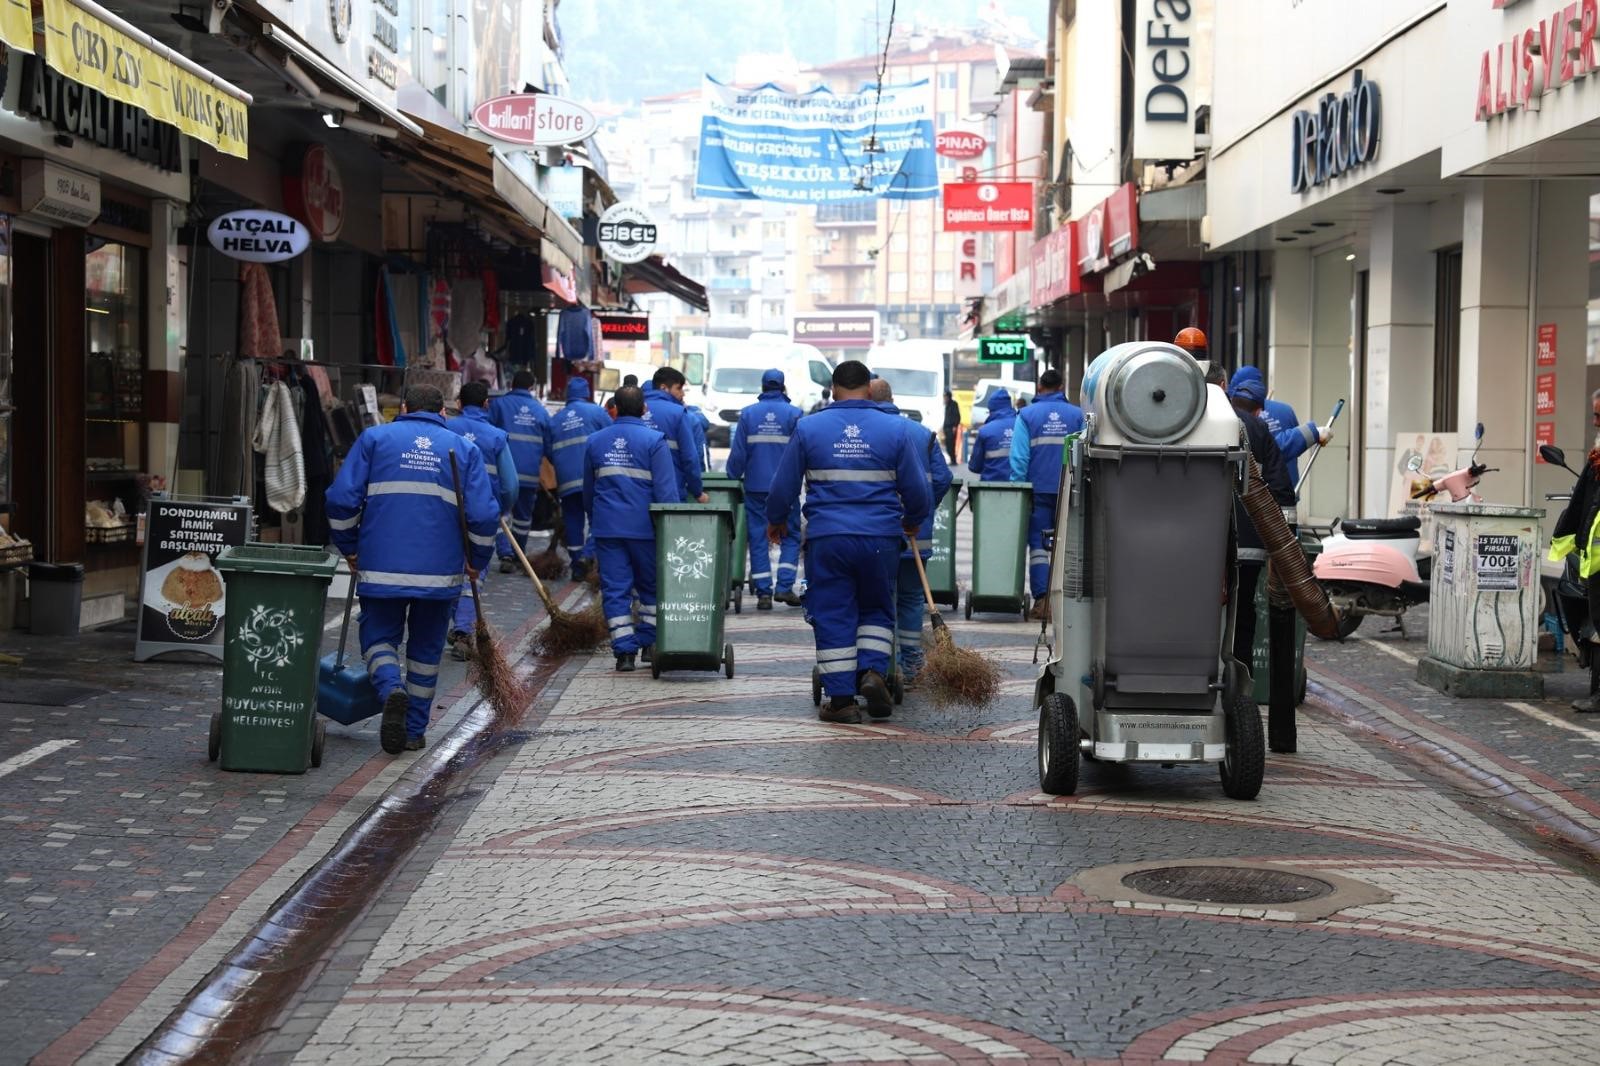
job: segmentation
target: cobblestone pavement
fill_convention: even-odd
[[[1304,714],[1299,755],[1272,757],[1259,801],[1225,800],[1214,768],[1134,769],[1088,764],[1077,797],[1041,796],[1034,770],[1029,656],[1037,628],[993,618],[953,624],[958,639],[985,650],[1009,675],[1002,698],[989,712],[937,707],[915,691],[891,720],[844,727],[817,722],[810,700],[810,637],[795,611],[730,618],[741,674],[613,675],[607,656],[569,665],[551,709],[526,742],[482,770],[476,801],[450,812],[255,1056],[263,1063],[863,1063],[941,1062],[1590,1063],[1600,1042],[1600,891],[1590,869],[1564,857],[1315,703]],[[1269,864],[1338,886],[1321,915],[1297,905],[1252,908],[1153,901],[1118,885],[1124,864]],[[1313,649],[1324,691],[1353,649]]]
[[[134,1047],[270,906],[376,800],[415,756],[389,757],[378,752],[375,720],[349,728],[328,721],[323,767],[301,776],[224,773],[205,756],[209,718],[220,705],[220,667],[205,660],[132,663],[132,624],[65,640],[0,634],[0,651],[24,657],[23,667],[0,666],[0,697],[47,699],[51,704],[0,702],[0,999],[7,1037],[0,1061],[115,1061]],[[508,636],[538,620],[525,578],[496,574],[486,593],[491,617]],[[446,656],[433,734],[437,737],[466,710],[464,667]],[[343,588],[341,578],[328,605],[324,652],[336,647]],[[352,629],[350,654],[360,658]]]

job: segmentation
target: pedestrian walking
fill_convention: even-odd
[[[519,491],[513,506],[510,524],[519,546],[526,551],[535,505],[540,487],[541,466],[550,441],[550,421],[548,412],[532,391],[536,379],[531,371],[519,370],[514,374],[511,390],[490,402],[491,421],[507,434],[518,473]],[[496,542],[501,572],[512,572],[518,565],[509,540],[502,533]]]
[[[438,388],[419,384],[406,390],[401,414],[395,421],[365,430],[356,441],[325,496],[333,544],[348,560],[361,602],[359,633],[364,662],[383,705],[379,743],[390,754],[423,748],[448,624],[468,567],[480,572],[492,559],[500,509],[479,449],[445,426],[442,394]],[[471,552],[464,554],[451,461],[452,452],[459,467]],[[405,669],[402,677],[400,646],[405,645]]]
[[[984,482],[1005,482],[1010,480],[1011,468],[1010,459],[1017,414],[1007,389],[996,389],[987,402],[988,416],[979,430],[969,458],[968,469]]]
[[[1054,531],[1063,462],[1063,451],[1067,437],[1082,430],[1083,414],[1078,406],[1069,402],[1063,392],[1063,378],[1059,370],[1049,369],[1039,376],[1035,399],[1015,417],[1010,457],[1010,481],[1032,483],[1032,504],[1028,532],[1030,592],[1035,597],[1031,617],[1041,620],[1048,618],[1048,592],[1050,555],[1044,546],[1045,535]]]
[[[951,390],[946,389],[944,393],[944,412],[942,428],[945,449],[948,455],[949,462],[957,462],[957,438],[961,423],[960,407]]]
[[[893,400],[892,386],[887,379],[874,378],[870,385],[869,397],[886,413],[896,416],[916,455],[922,459],[931,494],[930,511],[915,534],[915,550],[925,564],[932,554],[934,519],[940,504],[953,483],[953,475],[940,449],[938,438],[931,429],[903,416]],[[913,681],[923,666],[923,621],[927,608],[920,572],[911,545],[903,541],[896,581],[896,621],[899,667],[907,685]]]
[[[556,476],[556,494],[560,502],[565,546],[570,563],[572,580],[579,581],[585,578],[594,561],[593,534],[588,531],[584,498],[585,460],[588,440],[594,432],[612,425],[612,420],[605,410],[590,400],[590,386],[584,378],[573,378],[567,384],[565,406],[553,417],[549,454]]]
[[[1551,562],[1565,562],[1568,556],[1577,553],[1576,574],[1586,593],[1591,622],[1600,623],[1600,389],[1591,394],[1590,405],[1596,435],[1583,463],[1566,507],[1559,516],[1553,531],[1548,557]],[[1583,713],[1600,713],[1600,693],[1593,693],[1570,704],[1574,710]],[[1600,634],[1592,632],[1589,639],[1592,644],[1600,644]],[[1600,654],[1600,648],[1590,648],[1590,655]]]
[[[805,486],[807,613],[813,625],[817,658],[828,703],[818,713],[823,722],[860,722],[856,693],[865,695],[869,713],[880,718],[893,712],[886,679],[895,623],[895,583],[903,537],[916,532],[931,509],[927,475],[899,419],[880,410],[869,398],[870,370],[861,362],[847,359],[833,371],[831,405],[798,421],[769,487],[767,506],[769,515],[788,515]],[[788,531],[785,523],[768,523],[768,540],[780,543]]]
[[[491,421],[488,408],[489,388],[485,382],[473,381],[462,385],[458,397],[462,410],[460,415],[445,422],[448,428],[476,447],[482,458],[491,484],[496,492],[502,517],[512,512],[519,493],[518,475],[507,434]],[[464,585],[454,608],[448,643],[454,657],[459,661],[470,659],[474,645],[474,632],[478,615],[478,606],[470,584]],[[488,569],[478,575],[478,594],[488,583]]]
[[[680,501],[707,503],[709,498],[703,493],[700,446],[682,400],[686,379],[680,371],[670,367],[661,367],[654,373],[651,384],[643,390],[645,411],[643,419],[646,425],[663,434],[678,474]]]
[[[635,670],[638,650],[653,648],[655,637],[656,583],[655,535],[649,508],[652,503],[679,503],[680,495],[671,454],[663,435],[643,422],[645,403],[640,389],[625,386],[614,394],[618,414],[614,423],[591,434],[585,449],[584,501],[593,531],[600,572],[602,602],[618,673]],[[632,615],[635,598],[639,603],[637,626]]]
[[[741,412],[733,435],[726,473],[743,481],[750,556],[750,576],[757,594],[757,610],[771,610],[774,599],[796,607],[802,602],[793,591],[798,569],[800,542],[800,504],[797,498],[788,512],[774,516],[773,524],[782,524],[786,531],[778,547],[779,559],[774,580],[771,545],[764,534],[769,524],[767,498],[772,478],[802,412],[788,400],[782,370],[770,368],[762,374],[760,397]]]

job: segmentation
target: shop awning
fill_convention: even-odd
[[[700,311],[710,312],[705,286],[689,278],[668,264],[658,255],[653,255],[638,263],[624,267],[624,288],[628,293],[660,292],[672,295]]]
[[[107,97],[132,106],[225,154],[247,159],[250,95],[210,72],[90,0],[43,0],[43,56],[47,65],[66,78],[93,89]],[[29,0],[0,0],[0,38],[9,48],[31,53],[36,51]],[[75,49],[73,41],[90,42],[86,47]]]
[[[583,260],[582,237],[508,163],[498,149],[482,141],[410,115],[407,121],[420,129],[418,137],[403,133],[380,148],[441,196],[469,203],[472,208],[496,220],[502,228],[529,241],[540,241],[541,257],[567,272]]]

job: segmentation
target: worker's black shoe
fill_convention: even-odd
[[[1570,706],[1574,711],[1582,713],[1600,713],[1600,694],[1595,694],[1572,702]]]
[[[425,735],[419,736],[408,737],[405,744],[405,751],[420,751],[426,749],[426,740]]]
[[[819,719],[825,722],[844,724],[859,724],[862,720],[854,696],[835,696],[830,698],[829,703],[821,708],[818,713]]]
[[[473,655],[473,642],[471,636],[463,631],[454,631],[449,636],[448,641],[453,658],[457,661],[469,661]]]
[[[764,593],[758,594],[756,609],[763,611],[771,611],[773,608],[773,598],[770,594]]]
[[[578,559],[571,562],[571,580],[574,582],[580,582],[584,580],[588,573],[588,563],[584,560]]]
[[[500,573],[513,573],[517,567],[516,560],[511,556],[501,556],[499,559],[499,569]]]
[[[777,601],[792,607],[799,607],[803,606],[803,599],[791,589],[778,592],[773,598]]]
[[[642,648],[639,653],[639,661],[649,665],[653,661],[654,649],[654,645],[647,645]]]
[[[386,698],[383,705],[380,729],[380,744],[383,751],[391,755],[398,754],[404,750],[406,741],[406,718],[408,706],[408,697],[404,688],[400,687],[392,691]]]
[[[887,718],[893,714],[892,698],[886,681],[882,675],[875,671],[866,671],[858,687],[866,702],[868,714],[875,718]]]
[[[636,668],[636,654],[632,652],[620,653],[616,655],[616,659],[615,672],[633,672]]]

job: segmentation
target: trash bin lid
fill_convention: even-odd
[[[703,515],[709,512],[721,512],[731,516],[734,510],[729,502],[713,502],[704,505],[695,503],[659,504],[651,504],[649,509],[652,515],[657,514],[686,514]]]
[[[70,583],[84,581],[84,566],[80,563],[54,563],[33,561],[27,564],[28,578],[33,581]]]
[[[1113,423],[1131,440],[1141,443],[1167,444],[1180,439],[1192,431],[1204,413],[1206,405],[1206,387],[1203,375],[1194,359],[1171,345],[1157,345],[1127,351],[1107,372],[1102,405]]]
[[[338,568],[338,558],[321,547],[311,546],[272,544],[251,542],[244,545],[226,548],[218,557],[215,564],[218,570],[305,576],[331,580]]]

